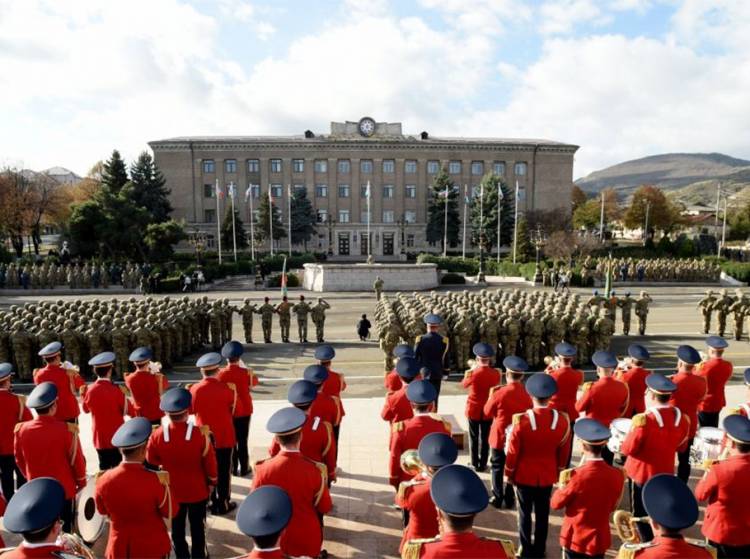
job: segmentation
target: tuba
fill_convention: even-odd
[[[403,452],[400,458],[400,467],[405,473],[411,476],[416,476],[425,469],[425,466],[419,458],[417,449],[410,449]]]
[[[640,543],[640,536],[635,523],[648,521],[650,517],[634,517],[629,511],[621,510],[616,510],[613,516],[613,521],[616,533],[621,540],[625,543]]]
[[[84,542],[81,537],[76,534],[68,533],[61,533],[59,537],[59,545],[63,547],[65,551],[83,559],[96,559],[96,556],[91,548],[88,547]]]

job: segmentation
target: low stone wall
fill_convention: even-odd
[[[384,281],[384,291],[411,291],[429,289],[439,286],[437,265],[432,263],[422,264],[397,264],[393,263],[361,264],[325,264],[309,263],[304,265],[304,276],[303,283],[304,289],[317,292],[352,291],[365,291],[373,289],[373,284],[378,276]]]

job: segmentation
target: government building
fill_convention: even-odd
[[[554,141],[525,139],[433,137],[426,131],[414,135],[403,133],[401,123],[377,122],[366,116],[355,122],[331,123],[330,134],[321,134],[310,131],[298,136],[253,136],[179,137],[149,142],[156,162],[166,178],[176,219],[184,219],[189,232],[203,232],[210,248],[216,247],[216,221],[222,219],[230,198],[220,196],[217,216],[216,183],[224,193],[232,186],[237,193],[235,203],[250,238],[250,217],[256,213],[261,197],[270,195],[282,212],[284,225],[288,223],[288,192],[304,188],[317,216],[317,232],[306,248],[344,259],[360,259],[368,253],[366,185],[370,185],[370,237],[372,254],[383,259],[398,259],[400,254],[441,250],[440,243],[430,245],[425,239],[429,190],[435,175],[444,167],[461,192],[459,212],[463,217],[464,189],[474,194],[483,176],[489,172],[498,175],[514,190],[517,181],[520,193],[519,211],[569,209],[573,175],[573,159],[578,146]],[[287,250],[288,238],[275,243],[275,250]],[[269,250],[267,243],[260,250]]]

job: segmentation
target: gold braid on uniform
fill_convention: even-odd
[[[173,515],[170,485],[170,479],[169,472],[161,470],[154,472],[157,476],[159,481],[164,487],[165,491],[164,496],[159,506],[160,509],[167,501],[168,505],[168,517],[166,520],[167,527],[171,529],[171,520]]]
[[[421,552],[421,548],[423,544],[431,543],[439,541],[441,540],[437,537],[433,538],[413,539],[408,541],[404,547],[401,555],[402,559],[419,559]]]

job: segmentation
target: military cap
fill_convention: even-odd
[[[689,345],[680,345],[677,349],[676,353],[679,360],[685,363],[692,365],[699,363],[701,360],[700,354],[696,349]]]
[[[430,491],[433,500],[437,508],[450,515],[457,516],[468,516],[476,514],[485,509],[489,502],[489,498],[486,487],[475,472],[464,466],[452,464],[442,468],[433,476]]]
[[[590,418],[579,418],[574,425],[574,434],[580,439],[590,444],[605,444],[611,435],[610,429],[597,420]]]
[[[617,366],[617,361],[616,356],[612,353],[608,351],[596,351],[593,355],[591,359],[594,365],[601,368],[613,368]]]
[[[222,357],[219,353],[211,352],[204,355],[200,357],[196,363],[196,367],[204,369],[216,368],[220,365],[222,361]]]
[[[88,365],[94,367],[100,367],[110,365],[116,361],[116,357],[115,353],[111,352],[103,352],[98,354],[93,357],[88,361]]]
[[[649,517],[658,524],[670,530],[680,530],[690,527],[697,521],[699,514],[699,508],[695,497],[687,484],[672,474],[658,474],[650,479],[643,487],[643,504]]]
[[[240,357],[243,355],[244,351],[243,345],[237,341],[233,340],[228,342],[222,347],[221,352],[221,356],[227,359],[235,359]]]
[[[529,366],[523,358],[516,356],[511,356],[504,357],[503,364],[504,368],[511,371],[520,373],[528,371]]]
[[[406,357],[414,357],[414,352],[411,346],[404,344],[398,344],[393,351],[393,354],[395,357],[400,359]]]
[[[129,420],[119,427],[113,436],[111,442],[114,447],[121,449],[131,449],[139,447],[146,443],[152,431],[152,426],[148,419],[141,417],[137,417]]]
[[[160,402],[160,409],[165,412],[171,414],[175,414],[183,412],[190,407],[192,400],[192,396],[189,390],[179,387],[168,389],[161,397]]]
[[[442,319],[439,315],[431,313],[424,315],[423,320],[425,324],[432,325],[439,325],[443,323]]]
[[[12,363],[0,363],[0,380],[3,380],[14,374],[13,367]]]
[[[417,404],[426,404],[435,401],[438,395],[434,386],[428,380],[419,380],[412,382],[407,386],[406,393],[407,399],[411,402]]]
[[[556,380],[550,375],[543,373],[536,373],[531,375],[526,383],[526,391],[533,397],[541,399],[549,398],[557,392],[558,388]]]
[[[495,352],[491,345],[483,342],[478,342],[473,346],[472,350],[475,356],[485,358],[489,358],[494,356]]]
[[[43,347],[40,351],[39,349],[38,355],[42,357],[51,357],[61,352],[63,345],[59,342],[53,342]]]
[[[746,368],[744,372],[744,381],[746,385],[750,386],[750,368]]]
[[[272,535],[280,532],[287,526],[292,514],[292,502],[287,493],[280,487],[273,485],[265,485],[254,490],[247,496],[238,509],[236,520],[237,525],[241,532],[250,537],[259,537]]]
[[[322,384],[328,378],[329,374],[327,368],[319,364],[314,364],[306,367],[303,372],[303,376],[304,380],[310,381],[317,385]]]
[[[129,356],[129,361],[136,363],[139,362],[143,362],[151,360],[153,356],[152,350],[148,347],[139,347],[134,350]]]
[[[287,398],[289,402],[294,405],[302,405],[309,404],[314,401],[318,393],[318,388],[316,384],[307,380],[299,380],[291,384],[288,390]]]
[[[418,361],[412,357],[405,357],[400,359],[396,365],[396,371],[400,378],[401,377],[409,380],[415,378],[420,372],[420,366]]]
[[[726,417],[723,421],[723,427],[728,437],[736,442],[743,444],[750,444],[750,419],[742,415],[734,414]]]
[[[561,342],[555,345],[554,350],[555,354],[564,357],[574,357],[577,352],[576,347],[566,342]]]
[[[458,448],[450,435],[443,433],[431,433],[422,438],[418,446],[418,454],[421,462],[427,466],[438,468],[453,464],[457,458],[458,454]]]
[[[285,407],[275,412],[269,419],[266,426],[267,430],[272,434],[281,435],[290,434],[300,430],[307,418],[306,413],[295,407]]]
[[[64,489],[60,482],[53,478],[47,477],[40,477],[27,482],[17,490],[9,502],[4,517],[4,525],[7,530],[14,533],[38,532],[52,526],[60,517],[65,499]]]
[[[334,358],[336,353],[333,347],[329,345],[323,345],[316,348],[314,355],[314,359],[321,361],[330,361]]]
[[[645,361],[650,358],[650,354],[648,350],[643,345],[637,344],[631,344],[628,348],[628,354],[630,357],[639,361]]]
[[[677,390],[677,385],[671,380],[662,374],[656,373],[651,373],[646,379],[646,386],[653,392],[659,394],[671,394]]]
[[[708,336],[705,342],[707,346],[716,349],[722,349],[727,348],[729,344],[725,339],[720,336]]]
[[[34,409],[44,409],[52,405],[56,400],[58,396],[58,390],[56,384],[49,382],[43,382],[35,387],[30,394],[26,403],[27,407]]]

